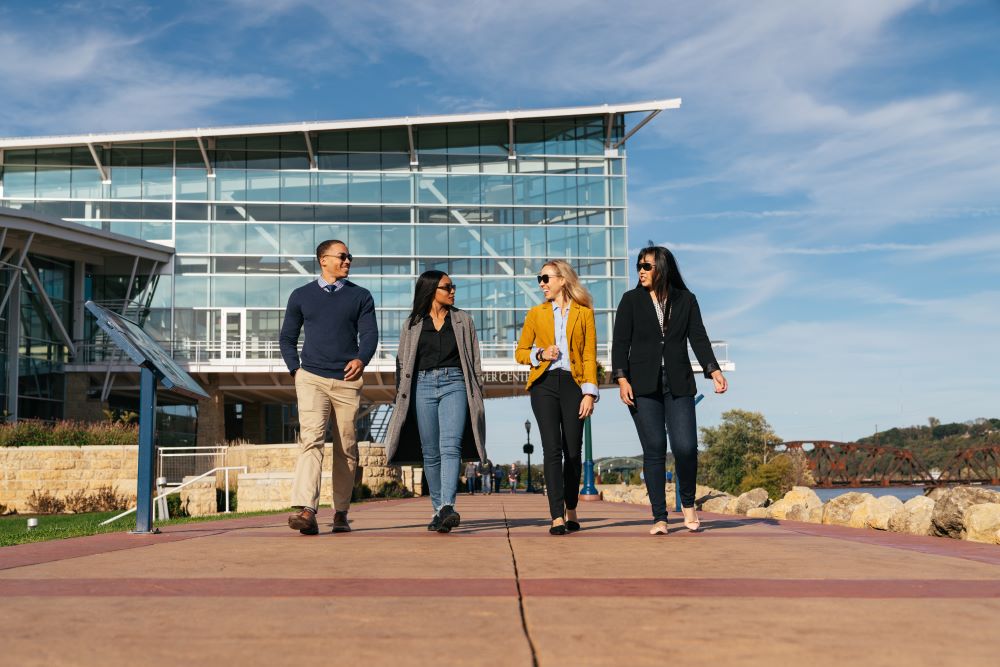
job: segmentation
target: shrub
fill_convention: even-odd
[[[16,510],[9,509],[4,503],[0,503],[0,516],[11,514],[17,514]]]
[[[226,491],[220,488],[216,488],[216,498],[217,512],[225,512],[225,499]],[[237,507],[237,493],[236,489],[229,489],[229,507],[230,511],[236,511]]]
[[[409,498],[413,496],[412,492],[397,481],[391,480],[383,485],[375,495],[376,496],[382,498]]]
[[[113,511],[129,509],[134,503],[134,497],[126,494],[119,494],[116,488],[112,488],[109,484],[95,490],[92,497],[96,511]]]
[[[33,491],[27,500],[27,505],[30,512],[36,514],[53,514],[62,513],[65,509],[67,503],[47,491]]]
[[[16,447],[39,446],[109,446],[136,445],[138,437],[138,426],[131,424],[118,422],[114,423],[100,422],[91,423],[67,421],[61,421],[51,425],[35,420],[22,420],[17,422],[0,424],[0,446]]]
[[[167,501],[169,516],[172,518],[177,518],[188,517],[189,515],[182,503],[179,494],[175,493],[167,496]]]
[[[367,485],[362,483],[355,486],[352,493],[352,501],[358,501],[371,498],[373,494],[371,489]]]
[[[792,451],[775,456],[767,462],[756,467],[741,480],[740,490],[744,492],[757,487],[765,488],[773,501],[779,499],[794,486],[812,486],[816,483],[808,469],[807,459],[802,451]]]
[[[96,511],[96,507],[95,498],[83,489],[80,489],[65,496],[65,502],[66,510],[72,513],[77,514],[92,512]]]

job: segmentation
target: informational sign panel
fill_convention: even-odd
[[[196,381],[174,361],[166,351],[136,323],[110,310],[91,301],[87,301],[85,306],[96,317],[98,324],[108,335],[137,365],[148,367],[157,375],[157,380],[167,389],[194,399],[204,399],[209,397]]]

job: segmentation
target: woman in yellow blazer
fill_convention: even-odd
[[[517,362],[532,365],[527,386],[542,441],[544,472],[552,522],[549,532],[555,536],[580,529],[576,513],[582,468],[581,456],[584,420],[591,415],[598,399],[595,320],[591,297],[568,262],[552,259],[543,266],[537,279],[546,301],[528,311],[515,355]]]

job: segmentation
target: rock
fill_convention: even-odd
[[[964,512],[965,540],[993,544],[1000,544],[1000,503],[983,503],[969,506]]]
[[[931,519],[936,502],[927,496],[917,496],[908,500],[893,514],[888,523],[890,531],[915,535],[928,535],[931,527]]]
[[[749,509],[767,507],[770,501],[767,491],[762,488],[755,488],[740,495],[731,502],[732,511],[730,513],[745,515]]]
[[[724,513],[729,502],[733,500],[733,497],[728,494],[721,494],[723,495],[713,496],[705,500],[701,504],[701,510],[708,512],[720,513]]]
[[[866,528],[870,519],[877,513],[878,508],[877,499],[874,495],[865,493],[860,495],[865,496],[859,503],[855,504],[848,523],[849,527],[860,528]]]
[[[820,524],[822,523],[822,521],[824,510],[824,505],[819,505],[821,506],[811,508],[809,511],[809,514],[806,520],[811,523]]]
[[[896,512],[903,508],[903,502],[897,497],[890,495],[886,495],[876,499],[875,506],[866,523],[867,527],[879,530],[889,530],[889,522]]]
[[[809,509],[824,505],[813,489],[805,486],[795,486],[782,498],[791,501],[797,504],[804,505]]]
[[[874,500],[874,497],[869,494],[857,492],[848,492],[832,499],[823,506],[824,510],[821,523],[829,525],[838,525],[847,526],[851,524],[851,519],[856,507],[869,499]]]
[[[745,515],[749,518],[755,518],[766,519],[771,518],[770,508],[762,507],[758,507],[754,508],[750,508]]]
[[[933,488],[928,492],[927,492],[925,496],[936,502],[946,493],[951,489],[945,486],[938,486]]]
[[[936,503],[932,517],[932,534],[960,539],[964,536],[965,531],[964,518],[964,513],[967,508],[973,505],[992,503],[1000,503],[1000,492],[979,487],[965,486],[959,486],[944,491]]]

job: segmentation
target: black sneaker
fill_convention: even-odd
[[[437,529],[437,532],[442,533],[448,533],[454,528],[458,527],[460,523],[460,515],[450,506],[443,506],[437,515],[440,520],[440,524]]]
[[[427,531],[437,531],[440,527],[441,523],[441,519],[439,515],[435,514],[435,515],[427,527]]]

